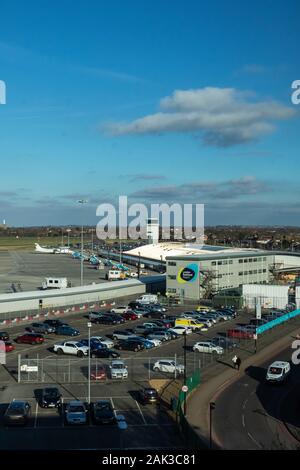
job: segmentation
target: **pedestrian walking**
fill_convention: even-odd
[[[240,371],[241,361],[240,357],[237,357],[236,363],[238,371],[239,369]]]
[[[237,359],[239,358],[235,355],[232,359],[234,369],[235,367],[236,369],[237,363]]]

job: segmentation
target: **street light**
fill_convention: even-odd
[[[185,330],[183,335],[184,337],[184,387],[186,387],[186,351],[186,344],[187,334]],[[187,391],[185,391],[184,394],[184,416],[186,416],[187,410]]]
[[[92,325],[91,321],[87,323],[88,331],[88,349],[89,347],[88,354],[88,403],[90,406],[91,398],[91,392],[90,388],[91,384],[91,358],[90,339],[90,332]]]
[[[66,231],[67,233],[67,238],[68,236],[67,240],[69,241],[67,241],[68,245],[68,249],[70,246],[70,234],[71,230],[69,227]]]
[[[212,443],[213,445],[212,438],[212,415],[214,408],[215,410],[216,404],[214,402],[210,402],[209,407],[210,405],[210,412],[209,429],[209,448],[212,449]]]
[[[81,262],[80,279],[80,284],[82,287],[83,283],[83,220],[82,218],[81,235]],[[83,200],[78,200],[78,203],[82,205],[82,206],[88,202],[89,201],[85,200],[81,199]]]

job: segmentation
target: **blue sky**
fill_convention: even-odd
[[[94,224],[97,220],[95,213],[98,203],[114,201],[119,194],[128,195],[131,202],[182,202],[205,203],[205,224],[282,224],[299,225],[299,108],[291,103],[291,82],[299,78],[299,21],[300,5],[298,1],[244,1],[156,0],[142,2],[138,0],[84,1],[12,1],[1,2],[0,61],[0,79],[5,81],[7,89],[6,105],[0,105],[0,152],[1,158],[0,217],[12,225],[78,224],[84,218],[85,223]],[[76,201],[82,196],[90,201],[82,212]]]

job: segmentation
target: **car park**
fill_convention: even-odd
[[[25,426],[27,423],[31,415],[31,407],[28,401],[20,400],[13,400],[8,406],[5,412],[4,417],[4,424],[7,426]]]
[[[120,354],[119,353],[108,348],[104,348],[102,349],[97,349],[95,350],[91,349],[90,356],[93,358],[119,358],[120,356]]]
[[[114,344],[114,342],[110,339],[100,336],[91,336],[90,340],[95,342],[99,342],[100,343],[108,348],[113,348]]]
[[[127,378],[128,376],[128,371],[127,367],[124,362],[125,361],[119,360],[114,360],[111,362],[110,369],[111,379],[118,378]]]
[[[89,352],[89,347],[85,346],[79,342],[71,341],[64,341],[66,342],[61,342],[53,344],[53,351],[60,355],[66,354],[70,355],[74,355],[78,357],[81,357],[88,356]]]
[[[139,397],[140,401],[143,405],[150,404],[157,404],[159,401],[159,395],[156,389],[149,387],[139,390]]]
[[[137,352],[144,348],[143,343],[142,345],[140,341],[138,341],[130,339],[122,339],[124,340],[120,340],[116,343],[115,348],[119,350],[127,350]]]
[[[91,404],[91,411],[92,419],[94,424],[114,424],[116,421],[114,410],[110,401],[108,400],[101,400]]]
[[[9,334],[7,332],[1,331],[0,332],[0,341],[8,341],[9,339]]]
[[[61,406],[62,402],[62,396],[58,388],[56,387],[47,387],[43,389],[42,390],[39,405],[42,408],[58,408]]]
[[[62,336],[76,336],[80,335],[80,331],[77,329],[70,326],[62,325],[64,326],[58,326],[56,329],[56,334]]]
[[[45,323],[32,323],[31,325],[25,328],[25,330],[31,332],[35,333],[50,334],[55,332],[56,330],[57,329],[53,326],[49,325]]]
[[[88,411],[83,402],[78,400],[72,400],[66,405],[65,414],[65,420],[67,424],[74,425],[82,425],[87,424],[87,413]]]
[[[201,342],[196,342],[193,347],[193,351],[196,352],[200,352],[212,354],[218,354],[220,355],[224,353],[224,349],[221,347],[213,344],[213,343],[206,341],[208,342],[203,342],[205,341]]]
[[[184,365],[175,363],[175,361],[173,360],[159,360],[157,361],[156,361],[153,367],[153,371],[158,371],[170,373],[175,373],[183,374],[184,372]]]
[[[106,370],[104,365],[100,364],[96,364],[91,367],[90,375],[90,379],[93,380],[105,380],[106,378]]]
[[[278,383],[284,383],[288,378],[290,374],[291,370],[291,366],[289,362],[285,361],[274,361],[268,368],[266,376],[266,380],[267,382]]]
[[[24,344],[29,344],[33,345],[40,344],[44,342],[44,339],[43,335],[36,333],[24,333],[26,334],[20,335],[15,339],[15,342],[19,344],[23,343]]]

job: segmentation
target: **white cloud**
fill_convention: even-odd
[[[295,114],[295,110],[276,101],[254,101],[252,94],[239,91],[233,88],[219,88],[207,87],[202,89],[188,90],[175,90],[171,96],[163,98],[160,102],[161,111],[141,118],[128,123],[114,123],[105,127],[113,135],[138,134],[155,134],[176,132],[181,133],[199,133],[205,144],[223,147],[249,142],[254,140],[267,133],[272,132],[274,128],[273,121],[291,118]]]

